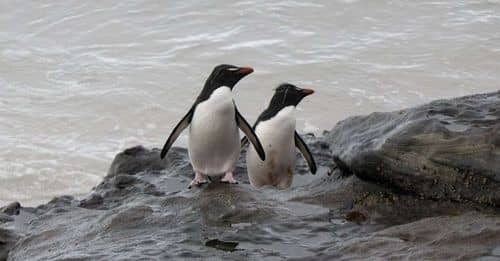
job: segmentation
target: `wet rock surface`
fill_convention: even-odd
[[[18,215],[20,212],[20,210],[21,206],[19,202],[14,202],[4,207],[0,208],[0,213],[2,213],[10,216],[14,215]]]
[[[0,228],[0,260],[6,260],[8,256],[10,249],[12,248],[19,238],[19,234],[18,236],[14,231],[6,229]]]
[[[350,172],[362,179],[381,184],[403,193],[410,193],[420,197],[438,200],[451,200],[459,202],[468,201],[500,207],[500,92],[495,93],[482,94],[447,100],[438,100],[422,106],[389,113],[373,113],[369,115],[349,118],[339,123],[327,136],[333,144],[332,151],[346,172]]]
[[[433,103],[414,109],[347,119],[321,137],[304,135],[319,166],[317,175],[310,175],[306,164],[300,154],[292,187],[284,192],[269,188],[255,189],[250,186],[246,174],[243,152],[234,176],[241,182],[237,185],[220,184],[216,178],[202,188],[186,189],[193,174],[185,148],[172,148],[165,160],[160,160],[158,149],[149,149],[138,146],[125,150],[116,156],[107,175],[86,197],[79,199],[69,196],[61,196],[33,209],[12,204],[0,211],[0,260],[141,260],[274,260],[293,259],[297,260],[397,259],[410,255],[413,260],[440,259],[500,258],[500,216],[493,187],[498,179],[497,145],[486,147],[486,141],[495,141],[493,116],[497,113],[489,104],[498,102],[500,96],[496,93]],[[471,116],[460,110],[448,118],[439,116],[437,108],[448,113],[453,104],[465,104],[476,113]],[[470,125],[470,129],[443,130],[433,117],[445,122],[456,120]],[[469,137],[482,149],[469,151],[470,159],[466,159],[462,146]],[[466,186],[458,177],[465,174],[481,180],[482,191],[473,180]],[[440,182],[431,186],[426,182],[430,176]],[[432,110],[432,118],[426,120],[416,117],[428,114]],[[422,161],[428,169],[440,170],[423,172]],[[410,171],[420,165],[419,173]],[[418,146],[418,141],[425,141],[425,146]],[[384,166],[380,171],[376,168],[380,163]],[[447,186],[454,186],[455,190],[446,190]],[[489,200],[477,200],[484,196]]]

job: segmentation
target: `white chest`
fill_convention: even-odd
[[[272,118],[258,124],[255,131],[261,142],[266,154],[266,160],[261,162],[252,146],[247,153],[247,168],[250,181],[253,186],[260,187],[264,185],[271,185],[283,189],[289,187],[292,181],[292,177],[295,164],[295,145],[294,138],[296,122],[295,117],[295,106],[290,106],[283,109]]]
[[[211,94],[210,98],[198,104],[195,110],[189,129],[188,150],[192,164],[195,170],[207,175],[224,173],[233,169],[238,158],[240,145],[239,138],[239,133],[235,118],[235,111],[232,93],[228,87],[220,87]]]
[[[265,141],[269,145],[275,146],[277,147],[286,148],[293,144],[294,135],[296,126],[295,111],[295,106],[288,106],[279,111],[273,118],[269,119],[258,124],[255,131],[258,137]]]

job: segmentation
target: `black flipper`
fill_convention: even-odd
[[[165,156],[166,156],[167,152],[183,130],[187,127],[188,127],[191,122],[194,110],[193,106],[188,112],[176,126],[173,131],[172,131],[163,148],[160,155],[162,160]]]
[[[300,151],[303,155],[305,159],[306,160],[311,172],[314,175],[316,173],[317,169],[315,161],[309,149],[306,144],[302,139],[296,131],[295,134],[295,145]]]
[[[261,160],[264,161],[265,159],[265,153],[260,141],[256,135],[252,128],[239,112],[235,106],[236,117],[236,121],[238,126],[245,134],[248,139],[252,144],[257,152]]]

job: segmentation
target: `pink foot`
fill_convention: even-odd
[[[206,177],[202,174],[198,172],[196,172],[195,177],[190,183],[188,187],[188,189],[190,189],[194,186],[199,187],[204,184],[208,182],[205,178]]]
[[[226,172],[224,176],[220,181],[220,182],[225,183],[234,184],[238,184],[238,181],[236,180],[235,179],[232,172]]]

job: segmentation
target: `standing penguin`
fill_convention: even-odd
[[[215,67],[205,83],[204,87],[189,111],[176,126],[165,143],[161,153],[162,160],[174,142],[183,130],[189,126],[188,151],[192,166],[195,172],[195,177],[190,183],[189,188],[200,185],[207,182],[205,175],[212,176],[225,174],[221,181],[233,184],[237,183],[232,173],[238,160],[240,151],[240,139],[238,127],[242,130],[253,145],[260,159],[265,160],[265,153],[259,140],[250,126],[237,109],[233,100],[232,89],[238,81],[254,71],[249,67],[239,67],[223,64]]]
[[[296,146],[303,155],[306,160],[312,174],[316,173],[316,164],[313,157],[305,143],[296,131],[295,109],[298,104],[304,97],[315,92],[310,89],[302,89],[287,83],[283,83],[276,90],[267,109],[262,112],[254,125],[254,131],[260,139],[264,147],[266,155],[266,159],[264,160],[258,157],[255,149],[249,148],[246,155],[247,169],[250,182],[254,187],[261,187],[265,185],[270,185],[282,190],[291,186],[296,157],[295,148]],[[244,138],[241,143],[245,143],[248,141]]]

